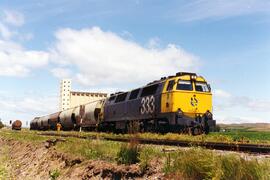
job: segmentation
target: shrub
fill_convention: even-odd
[[[164,171],[167,174],[175,174],[175,176],[184,177],[184,178],[193,179],[210,179],[213,175],[214,164],[213,163],[213,154],[209,151],[202,150],[201,148],[196,148],[186,151],[179,151],[175,153],[169,153],[167,156]]]
[[[168,154],[164,167],[164,171],[167,176],[172,176],[187,179],[215,179],[222,180],[233,179],[238,180],[247,179],[251,180],[260,179],[270,179],[270,160],[266,161],[254,159],[245,159],[237,155],[227,154],[229,155],[218,155],[208,150],[205,150],[201,148],[195,148],[185,151],[180,151],[173,153]]]
[[[145,146],[145,147],[140,149],[140,153],[139,157],[140,165],[139,165],[142,172],[145,172],[148,168],[150,164],[150,161],[154,158],[159,158],[163,156],[162,152],[161,152],[155,148],[150,146],[150,147]]]
[[[0,129],[4,127],[4,125],[0,120]]]
[[[120,150],[117,155],[117,162],[120,164],[134,164],[138,162],[139,162],[139,153],[140,149],[139,148],[138,143],[134,142],[132,142],[128,144],[123,144],[120,148]]]
[[[55,170],[49,172],[50,179],[52,180],[56,180],[60,175],[60,174],[59,170],[55,169]]]

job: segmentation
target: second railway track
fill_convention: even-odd
[[[126,142],[130,142],[131,140],[139,142],[141,144],[145,144],[164,145],[171,146],[188,147],[192,147],[197,146],[204,147],[208,149],[224,150],[229,151],[245,152],[249,153],[253,153],[270,154],[270,145],[258,144],[236,143],[211,142],[193,141],[170,140],[160,139],[155,139],[133,138],[128,138],[102,137],[98,137],[101,139],[113,141]],[[90,136],[70,134],[62,134],[47,132],[45,133],[38,133],[38,135],[50,136],[67,137],[72,137],[84,139],[97,139],[97,136]]]

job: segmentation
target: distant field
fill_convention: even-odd
[[[228,137],[236,141],[248,141],[257,143],[262,142],[269,143],[270,141],[270,124],[266,123],[245,123],[243,124],[232,124],[228,125],[222,124],[218,125],[221,127],[221,132],[219,132],[211,133],[211,136],[218,136],[220,135]]]
[[[254,131],[245,131],[231,130],[233,131],[225,132],[216,132],[210,133],[209,137],[210,136],[216,137],[221,136],[227,137],[230,139],[234,141],[240,141],[254,143],[266,143],[270,144],[270,132]]]
[[[219,126],[223,129],[231,130],[246,131],[261,131],[270,132],[270,124],[268,123],[244,123],[240,124],[219,124]]]

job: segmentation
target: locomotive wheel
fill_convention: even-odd
[[[194,136],[202,134],[201,129],[197,127],[190,127],[189,129],[189,133],[187,133]]]

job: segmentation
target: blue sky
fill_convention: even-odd
[[[60,0],[56,1],[14,0],[1,0],[0,5],[0,117],[5,123],[12,119],[21,119],[25,122],[30,121],[33,117],[57,111],[58,107],[59,79],[68,77],[73,79],[73,89],[90,91],[111,92],[118,90],[126,90],[143,85],[150,81],[165,75],[172,75],[179,71],[194,71],[208,79],[212,86],[214,97],[214,115],[218,122],[222,123],[257,122],[270,122],[270,82],[270,0],[237,0],[233,1],[221,0],[216,1],[204,0],[178,0],[172,1],[150,0],[143,1],[139,0],[118,1],[100,0]]]

